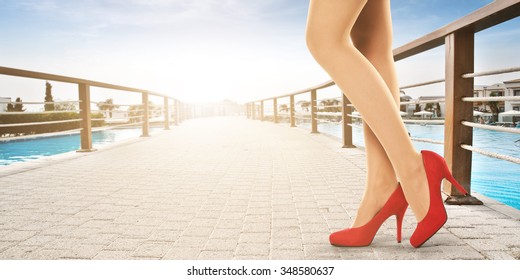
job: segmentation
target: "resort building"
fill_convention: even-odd
[[[505,81],[504,84],[506,88],[505,95],[506,96],[520,96],[520,79],[514,79],[516,80]],[[505,104],[505,111],[515,110],[516,111],[520,111],[520,101],[507,101]]]
[[[496,101],[494,102],[474,102],[474,111],[495,113],[498,114],[498,123],[514,123],[520,120],[520,101]],[[503,83],[499,83],[487,86],[475,86],[474,91],[474,97],[498,97],[505,96],[503,97],[520,96],[520,78],[515,80],[505,81]]]
[[[511,96],[520,96],[520,78],[515,80],[507,81],[487,86],[475,86],[474,91],[474,97],[488,97]],[[520,101],[500,101],[497,105],[499,113],[504,112],[512,110],[520,111]],[[474,105],[474,110],[479,111],[492,111],[487,102],[476,102]]]
[[[474,102],[474,111],[498,115],[498,123],[515,123],[520,120],[520,101],[497,101],[493,102]],[[434,102],[437,100],[443,100],[446,96],[422,96],[417,99],[413,99],[406,95],[401,95],[401,101],[404,102],[410,101],[415,102],[422,102],[432,100],[432,103],[413,103],[405,105],[401,105],[401,111],[406,112],[408,117],[414,116],[414,113],[421,111],[427,111],[433,113],[432,118],[444,118],[445,114],[445,103]],[[520,96],[520,79],[512,80],[485,86],[481,85],[475,85],[473,95],[475,97],[503,97]],[[401,93],[406,94],[403,90]]]
[[[475,97],[499,97],[504,96],[507,90],[504,83],[499,83],[491,85],[485,86],[479,85],[475,85],[473,95]],[[474,102],[474,111],[487,112],[491,112],[495,109],[491,108],[496,105],[498,112],[505,112],[505,103],[507,103],[503,101],[494,103],[484,102]]]

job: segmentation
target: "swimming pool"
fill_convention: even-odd
[[[513,163],[484,156],[477,153],[473,153],[471,182],[472,190],[520,210],[520,166]],[[473,142],[473,146],[479,148],[489,151],[508,155],[516,157],[520,157],[520,135],[474,128]],[[444,125],[430,125],[406,124],[406,127],[412,137],[432,139],[442,141],[444,140]],[[342,128],[339,124],[333,123],[320,123],[318,130],[324,133],[330,134],[337,137],[342,137]],[[431,150],[443,155],[443,145],[439,145],[414,141],[413,143],[417,150]],[[353,141],[356,146],[364,146],[363,139],[363,129],[357,126],[353,128]],[[310,124],[299,124],[300,127],[304,127],[310,129]]]
[[[26,161],[37,159],[47,156],[59,154],[68,152],[78,150],[80,146],[80,136],[78,132],[73,134],[45,137],[39,137],[7,141],[0,141],[0,166],[11,164],[15,162]],[[93,147],[99,147],[111,143],[140,136],[142,132],[141,128],[119,128],[92,132],[93,143]],[[151,133],[161,128],[151,128],[150,129]]]

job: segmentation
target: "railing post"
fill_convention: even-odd
[[[256,110],[257,112],[256,107],[256,102],[252,102],[251,104],[252,108],[252,120],[255,120],[256,118]]]
[[[177,104],[178,112],[178,122],[181,123],[183,122],[183,105],[179,100]]]
[[[352,117],[350,116],[352,113],[352,106],[347,106],[351,103],[350,102],[344,93],[343,95],[342,93],[342,116],[343,144],[343,148],[355,148],[355,145],[353,145],[352,132]]]
[[[174,124],[175,126],[179,125],[179,115],[178,115],[179,113],[178,100],[173,100],[173,108]]]
[[[264,100],[260,101],[260,111],[259,113],[260,121],[264,121],[264,101],[262,101]]]
[[[185,121],[187,119],[186,104],[185,105],[182,101],[180,104],[181,110],[181,119],[180,117],[181,123]]]
[[[312,91],[311,89],[311,105],[310,103],[311,109],[311,133],[318,133],[317,111],[317,90],[313,89]]]
[[[143,92],[142,94],[143,112],[143,116],[142,133],[141,137],[148,137],[149,135],[149,106],[148,93]]]
[[[278,111],[277,98],[273,98],[273,113],[274,111],[273,121],[274,123],[278,123]]]
[[[79,91],[79,101],[80,113],[79,113],[81,120],[80,124],[81,130],[80,134],[81,148],[77,152],[91,152],[97,150],[92,148],[92,132],[91,113],[90,104],[91,106],[90,95],[90,86],[87,84],[78,84]]]
[[[170,122],[169,105],[169,101],[167,97],[164,97],[164,101],[163,103],[164,109],[163,113],[164,117],[164,128],[165,130],[169,130],[170,128]]]
[[[292,127],[296,127],[295,122],[295,108],[294,95],[290,95],[290,126]]]
[[[471,189],[471,176],[472,152],[461,148],[461,144],[472,145],[473,132],[471,127],[463,126],[460,121],[467,120],[472,120],[473,112],[473,104],[468,102],[463,102],[461,98],[473,96],[474,79],[461,78],[464,73],[474,73],[474,34],[472,29],[464,29],[451,34],[445,37],[446,55],[446,59],[445,63],[446,71],[446,104],[445,125],[444,156],[449,167],[457,181],[470,193]],[[446,179],[444,185],[444,190],[449,196],[445,203],[450,204],[482,204],[482,202],[473,197],[466,197],[461,195]]]
[[[246,111],[246,118],[249,119],[250,119],[250,103],[246,103],[245,105],[246,109],[245,107]]]

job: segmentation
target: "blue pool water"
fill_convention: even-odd
[[[513,163],[488,157],[473,152],[471,189],[486,196],[516,208],[520,210],[520,166]],[[520,157],[520,135],[511,133],[507,133],[478,129],[474,129],[473,146],[479,148],[489,151],[508,155],[516,157]],[[444,137],[444,125],[429,125],[407,124],[406,126],[412,137],[433,139],[443,141]],[[341,125],[333,123],[320,123],[318,129],[321,132],[330,134],[338,137],[342,136]],[[413,141],[417,150],[431,150],[443,155],[443,146],[435,144]],[[356,146],[364,146],[363,139],[363,128],[353,127],[353,141]],[[310,124],[299,124],[300,127],[310,128]]]
[[[74,134],[48,137],[34,138],[24,140],[0,141],[0,166],[11,164],[15,162],[32,160],[47,156],[59,154],[77,150],[80,148],[80,137],[78,132]],[[98,147],[106,144],[140,136],[142,132],[141,128],[125,128],[123,129],[113,129],[93,132],[93,147]],[[157,128],[149,128],[153,132]]]

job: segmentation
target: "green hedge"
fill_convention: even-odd
[[[28,135],[35,134],[55,132],[70,130],[80,128],[80,122],[70,122],[68,123],[63,123],[39,125],[20,126],[12,127],[0,127],[0,137]],[[60,121],[62,120],[79,119],[79,113],[67,112],[62,113],[46,114],[3,115],[0,115],[0,124],[28,123],[39,122]],[[92,127],[104,126],[104,120],[92,121]],[[103,114],[97,113],[99,114],[92,114],[92,118],[103,118]]]

